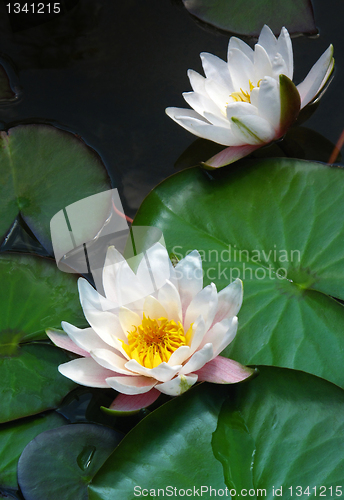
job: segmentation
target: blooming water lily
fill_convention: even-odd
[[[103,270],[103,284],[105,296],[100,295],[83,277],[78,280],[80,299],[84,313],[90,327],[82,330],[63,321],[62,326],[67,335],[51,329],[46,333],[56,345],[82,356],[59,366],[59,372],[81,385],[103,388],[112,388],[121,393],[115,400],[111,408],[124,411],[134,410],[152,404],[162,392],[175,397],[184,392],[198,381],[205,381],[217,383],[233,383],[241,381],[252,375],[253,370],[219,355],[235,337],[237,330],[237,315],[242,303],[242,282],[238,279],[219,292],[213,283],[203,288],[202,262],[198,251],[193,251],[177,264],[175,268],[171,264],[166,249],[158,243],[149,249],[140,263],[135,273],[119,252],[113,247],[109,247]],[[156,288],[152,290],[152,275]]]
[[[291,41],[287,28],[283,28],[277,40],[269,27],[264,25],[254,50],[240,39],[233,37],[229,40],[227,62],[209,53],[202,53],[201,56],[205,77],[192,70],[187,71],[193,91],[184,93],[183,97],[193,109],[167,108],[166,113],[181,126],[197,136],[229,147],[205,162],[205,166],[216,168],[233,162],[249,154],[260,147],[282,137],[297,117],[301,109],[318,97],[332,73],[334,62],[332,44],[328,48],[312,68],[302,83],[296,86],[293,82],[293,54]]]

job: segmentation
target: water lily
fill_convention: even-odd
[[[61,323],[66,334],[51,329],[46,333],[56,345],[82,356],[59,366],[59,370],[63,375],[84,386],[107,388],[112,388],[121,393],[114,401],[112,408],[123,411],[134,410],[154,402],[161,393],[173,396],[183,393],[198,381],[205,381],[217,383],[233,383],[241,381],[252,375],[253,370],[219,355],[235,337],[237,330],[237,315],[242,303],[242,282],[238,279],[219,292],[213,283],[203,288],[202,263],[199,252],[193,251],[173,267],[165,248],[158,243],[150,248],[134,273],[127,262],[114,247],[109,247],[103,270],[103,282],[105,297],[101,295],[82,277],[78,281],[81,304],[90,328],[80,329],[66,322]],[[155,288],[152,292],[152,276],[154,277]]]
[[[176,122],[194,135],[229,147],[205,162],[205,166],[216,168],[233,162],[249,154],[260,147],[282,137],[297,117],[300,110],[318,97],[329,79],[334,67],[333,48],[331,44],[311,69],[305,79],[296,87],[293,82],[293,54],[291,41],[287,28],[283,28],[277,40],[269,27],[265,25],[262,30],[257,43],[253,49],[241,40],[235,37],[230,38],[228,48],[228,61],[226,62],[212,54],[202,52],[201,57],[205,77],[192,70],[187,71],[193,91],[184,93],[183,97],[193,109],[167,108],[166,113]]]

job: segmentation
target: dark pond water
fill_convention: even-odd
[[[133,216],[143,199],[156,184],[175,172],[174,162],[196,138],[171,121],[163,111],[168,105],[185,107],[181,92],[191,90],[186,74],[188,67],[201,72],[199,53],[206,50],[225,59],[228,40],[228,36],[200,27],[178,1],[164,0],[73,0],[74,7],[60,17],[37,26],[13,25],[6,12],[5,1],[0,1],[0,52],[11,70],[12,81],[21,87],[22,95],[17,103],[0,107],[0,120],[7,125],[22,122],[47,122],[77,133],[101,155],[119,192],[128,215]],[[317,39],[298,37],[293,40],[296,72],[294,81],[299,82],[330,43],[335,45],[336,75],[320,106],[307,125],[335,143],[344,127],[343,113],[344,105],[343,83],[344,59],[342,23],[344,8],[344,0],[314,0],[315,16],[320,35]]]

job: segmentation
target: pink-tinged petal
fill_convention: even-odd
[[[145,252],[137,270],[137,277],[142,287],[146,291],[145,296],[150,295],[156,296],[156,292],[166,283],[166,280],[170,279],[171,269],[171,265],[167,250],[160,242],[156,243]]]
[[[259,115],[265,119],[271,124],[274,129],[276,134],[278,135],[280,129],[281,115],[281,100],[280,91],[278,83],[275,79],[270,77],[265,77],[262,81],[260,85],[258,96],[258,109]]]
[[[115,411],[121,413],[131,413],[136,412],[144,408],[146,408],[155,402],[161,394],[160,392],[153,388],[148,392],[143,394],[129,395],[123,394],[119,394],[112,403],[109,408],[110,410]]]
[[[266,51],[269,56],[270,60],[272,61],[277,51],[277,40],[271,29],[266,25],[264,25],[259,36],[258,40],[258,44],[262,46]]]
[[[246,144],[242,146],[233,146],[226,148],[203,163],[204,168],[211,170],[217,168],[233,163],[246,156],[250,154],[261,147],[261,145],[252,145]]]
[[[201,368],[213,358],[213,348],[212,344],[206,344],[203,348],[195,352],[187,363],[182,368],[179,373],[181,375],[185,375],[190,373],[195,372]]]
[[[172,396],[176,396],[180,395],[185,392],[194,385],[197,381],[198,376],[194,374],[188,375],[180,375],[170,381],[161,384],[157,384],[156,387],[157,390],[165,394]]]
[[[298,116],[300,109],[301,102],[299,93],[297,89],[293,83],[288,77],[284,75],[280,75],[279,79],[280,87],[281,116],[280,121],[280,129],[277,137],[280,137],[286,133],[290,126],[294,123]]]
[[[120,377],[111,377],[106,379],[107,384],[114,389],[121,393],[129,395],[133,395],[146,393],[152,389],[158,382],[154,379],[143,376],[131,376],[133,377],[125,376]]]
[[[110,388],[105,379],[114,376],[114,372],[102,367],[91,358],[87,357],[88,358],[79,358],[63,364],[58,367],[59,372],[63,375],[77,383],[84,386],[99,388]]]
[[[236,279],[226,287],[218,293],[218,305],[216,314],[214,320],[213,324],[221,321],[226,318],[230,318],[236,316],[240,309],[242,304],[243,298],[243,284],[240,279]]]
[[[160,363],[157,367],[150,369],[143,366],[133,359],[129,360],[131,361],[126,362],[125,366],[130,370],[136,374],[142,375],[146,377],[153,378],[161,382],[165,382],[172,379],[178,372],[182,366],[178,365],[172,366],[165,362]]]
[[[178,291],[176,287],[168,280],[165,285],[159,290],[158,295],[158,299],[159,301],[166,311],[168,320],[170,321],[173,320],[177,323],[178,321],[182,321],[182,312],[180,296]]]
[[[181,300],[183,316],[187,308],[191,301],[203,287],[203,278],[202,261],[199,253],[195,250],[178,262],[175,268],[176,276],[178,283],[179,292]]]
[[[170,366],[181,365],[185,360],[189,358],[191,354],[191,350],[189,346],[180,346],[177,350],[173,352],[169,360],[168,359],[168,363]]]
[[[214,326],[211,330],[211,335],[207,336],[207,341],[212,342],[214,354],[213,356],[214,358],[222,352],[234,339],[236,335],[238,326],[238,319],[239,318],[235,317],[231,319],[227,318],[216,324]]]
[[[239,118],[232,117],[232,129],[234,133],[241,137],[245,137],[246,143],[253,145],[261,145],[266,144],[276,138],[276,133],[274,129],[270,123],[266,120],[260,116],[249,115],[243,116]]]
[[[224,145],[231,145],[233,137],[229,128],[216,126],[204,120],[200,115],[196,116],[191,116],[191,112],[196,113],[196,111],[173,108],[167,108],[165,111],[167,115],[171,117],[174,121],[187,130],[197,136]]]
[[[99,365],[112,371],[121,374],[130,376],[135,374],[126,368],[127,359],[109,350],[105,349],[95,349],[90,352],[91,356]]]
[[[255,370],[244,366],[233,360],[228,359],[221,356],[218,356],[210,361],[199,370],[196,373],[199,381],[203,381],[220,384],[231,384],[240,382],[252,376]]]
[[[72,325],[67,322],[62,321],[61,325],[63,329],[74,343],[80,348],[88,353],[93,349],[97,348],[108,349],[112,348],[106,343],[96,334],[92,328],[80,329]]]
[[[187,72],[188,77],[193,91],[203,95],[207,97],[207,94],[205,88],[205,82],[206,78],[202,76],[198,73],[195,71],[191,69],[190,68]]]
[[[203,52],[200,55],[204,72],[207,78],[214,80],[219,84],[225,87],[228,91],[229,94],[234,91],[232,80],[228,68],[228,64],[224,61],[216,56],[212,54]]]
[[[314,97],[318,94],[325,82],[325,77],[328,73],[329,68],[333,65],[333,47],[331,44],[326,51],[322,55],[314,65],[309,72],[305,79],[297,86],[297,90],[298,90],[301,97],[301,108],[305,107]]]
[[[45,331],[47,335],[54,344],[58,347],[74,353],[84,357],[88,357],[91,355],[86,351],[77,346],[67,335],[57,330],[53,329],[49,329]]]
[[[215,285],[216,284],[212,283],[203,289],[193,298],[188,307],[185,314],[184,324],[184,328],[185,332],[189,329],[190,325],[195,322],[197,318],[201,315],[204,319],[206,331],[210,327],[213,321],[217,308],[218,301],[217,298],[217,290]]]
[[[160,303],[158,300],[151,296],[146,297],[146,298],[144,302],[143,311],[146,317],[157,320],[161,318],[165,318],[167,317],[167,313],[165,309]]]
[[[281,30],[279,37],[277,41],[276,48],[277,53],[281,54],[286,64],[287,70],[286,76],[292,80],[293,78],[293,52],[291,40],[288,30],[284,26]]]
[[[231,76],[233,84],[233,92],[242,89],[245,91],[249,91],[250,87],[249,83],[250,79],[252,81],[254,77],[254,66],[252,62],[241,50],[233,48],[228,53],[228,64],[229,72]]]
[[[227,58],[228,60],[228,55],[231,50],[233,49],[237,49],[244,53],[253,63],[254,56],[254,52],[252,48],[247,44],[240,39],[236,37],[232,36],[229,41],[227,54]]]
[[[254,81],[252,82],[256,87],[260,80],[268,76],[272,77],[273,72],[272,71],[272,64],[268,55],[265,49],[260,45],[256,43],[254,53]]]

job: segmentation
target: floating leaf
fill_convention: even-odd
[[[100,158],[78,138],[72,134],[47,125],[21,125],[0,133],[0,208],[2,216],[0,223],[0,234],[4,234],[9,228],[19,212],[33,233],[48,251],[52,255],[52,247],[50,235],[50,220],[58,212],[73,203],[90,196],[110,189],[109,179]],[[89,220],[90,228],[90,236],[94,236],[101,227],[109,212],[109,204],[99,204]]]
[[[77,281],[74,275],[61,272],[57,268],[55,262],[34,256],[20,255],[9,255],[1,254],[0,259],[0,279],[2,285],[0,291],[0,355],[10,355],[15,353],[18,343],[32,340],[47,339],[45,331],[48,327],[60,327],[62,320],[68,321],[74,324],[85,326],[86,322],[80,304],[77,289]]]
[[[64,351],[53,346],[44,344],[32,343],[19,348],[16,356],[0,358],[0,397],[1,401],[0,410],[0,422],[5,422],[39,413],[48,409],[56,408],[61,402],[65,395],[75,387],[75,383],[59,374],[57,370],[58,365],[70,360]]]
[[[344,350],[344,307],[330,296],[344,300],[344,249],[341,243],[344,238],[344,206],[343,191],[344,173],[342,169],[304,161],[281,159],[270,159],[261,161],[247,161],[211,174],[196,168],[178,173],[155,188],[142,204],[133,224],[140,226],[156,226],[162,230],[168,250],[180,258],[193,249],[198,249],[202,256],[206,283],[213,281],[220,290],[237,277],[244,280],[244,302],[239,314],[239,330],[236,338],[224,354],[244,364],[264,364],[299,369],[315,374],[344,387],[344,368],[342,358]]]
[[[182,0],[189,12],[201,20],[223,30],[236,34],[257,37],[264,24],[268,25],[277,36],[281,29],[284,25],[291,34],[301,33],[310,34],[316,34],[317,30],[315,24],[311,0],[256,0],[249,4],[243,0]]]
[[[201,485],[210,485],[225,489],[224,481],[220,463],[213,457],[211,445],[212,434],[215,430],[221,406],[228,393],[228,387],[204,385],[191,390],[159,408],[144,419],[126,436],[98,473],[89,488],[91,500],[106,500],[110,498],[133,499],[143,489],[164,489],[168,486],[173,493],[173,487],[193,490],[194,486],[199,492]]]
[[[121,438],[114,430],[99,425],[89,424],[71,424],[71,425],[44,432],[31,441],[25,449],[19,461],[18,470],[18,482],[26,500],[62,500],[84,500],[88,498],[87,491],[87,485],[91,482],[93,477],[118,444]]]
[[[20,456],[24,448],[31,440],[44,431],[64,425],[66,422],[64,418],[54,412],[47,414],[40,414],[33,418],[22,419],[9,423],[0,425],[0,484],[2,488],[14,489],[18,489],[17,480],[17,464]]]
[[[344,424],[338,416],[344,411],[344,391],[325,381],[301,372],[274,368],[260,367],[260,376],[248,384],[232,386],[230,397],[221,410],[217,427],[212,444],[214,453],[223,465],[225,477],[231,476],[242,488],[255,488],[258,498],[263,497],[270,500],[278,496],[292,498],[302,495],[309,498],[342,496],[340,492],[344,479],[344,460],[342,451],[344,444]],[[237,465],[238,455],[230,451],[240,446],[239,437],[236,433],[238,413],[255,447],[254,460],[239,471]],[[243,453],[249,456],[252,451],[252,443],[245,439],[241,443]],[[228,489],[234,487],[232,481],[227,481]],[[246,478],[252,477],[253,482],[252,487]]]

